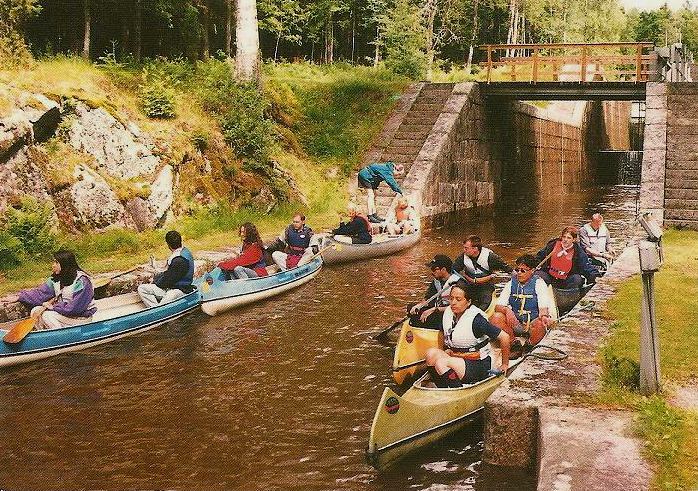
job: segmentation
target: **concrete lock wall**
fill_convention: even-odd
[[[490,211],[507,188],[517,189],[517,182],[527,182],[531,191],[543,196],[550,196],[591,184],[595,178],[595,152],[605,144],[623,146],[627,141],[627,123],[625,141],[615,126],[625,109],[622,105],[579,102],[554,103],[545,108],[517,102],[483,100],[477,82],[456,84],[401,185],[406,192],[417,197],[416,204],[421,210],[424,228],[437,228],[463,212],[477,213]],[[426,88],[439,84],[425,84]],[[615,130],[615,135],[606,128]]]

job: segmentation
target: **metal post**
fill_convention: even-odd
[[[643,290],[641,327],[640,340],[640,389],[643,394],[648,395],[661,391],[660,373],[659,350],[657,330],[655,316],[654,287],[654,272],[642,273]]]

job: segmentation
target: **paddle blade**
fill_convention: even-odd
[[[33,328],[36,322],[36,318],[30,318],[22,321],[15,325],[11,330],[7,332],[3,338],[4,342],[11,344],[17,343],[23,340],[26,336]]]
[[[341,244],[337,243],[336,243],[334,244],[333,245],[333,249],[334,249],[339,252],[341,252],[342,248]]]
[[[103,278],[99,278],[95,279],[92,283],[93,287],[93,289],[95,289],[106,286],[107,285],[111,282],[111,278],[105,277]]]

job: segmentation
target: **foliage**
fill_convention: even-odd
[[[630,390],[635,391],[639,389],[640,373],[640,367],[637,361],[626,358],[619,358],[611,353],[607,352],[603,354],[604,359],[603,366],[604,370],[602,379],[606,385],[621,387]]]
[[[4,218],[4,228],[6,232],[20,242],[23,254],[33,258],[52,251],[56,242],[56,237],[54,232],[53,209],[50,204],[40,204],[34,197],[24,196],[21,200],[21,205],[18,209],[11,207],[7,209]]]
[[[275,145],[273,126],[271,120],[266,116],[267,100],[254,84],[238,84],[233,80],[230,65],[226,62],[213,59],[201,64],[197,68],[197,87],[194,88],[202,102],[205,109],[215,115],[220,122],[224,138],[238,158],[253,161],[257,164],[264,165],[268,163],[270,153]]]
[[[22,244],[17,238],[5,230],[0,229],[0,270],[5,270],[17,265],[20,263],[22,255]]]
[[[171,88],[167,87],[162,79],[147,84],[141,87],[141,103],[144,114],[151,118],[160,119],[172,118],[176,116],[175,101],[175,95]]]
[[[397,0],[395,5],[388,15],[385,24],[384,41],[386,53],[386,67],[397,74],[402,75],[414,80],[422,78],[426,71],[426,55],[422,50],[424,46],[425,30],[421,23],[421,16],[418,8],[410,4],[408,0]]]
[[[39,14],[41,10],[38,0],[0,0],[0,62],[4,64],[20,64],[26,62],[29,56],[29,52],[24,39],[24,30],[26,22],[31,18]]]

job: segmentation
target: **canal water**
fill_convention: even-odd
[[[474,232],[509,262],[524,252],[536,252],[566,224],[580,224],[595,211],[603,212],[614,238],[627,232],[635,213],[637,187],[607,187],[565,195],[563,201],[546,204],[527,199],[488,218],[464,220],[459,225],[428,233],[418,245],[399,255],[324,269],[313,282],[275,299],[210,319],[199,312],[147,333],[89,350],[0,371],[0,489],[186,489],[305,490],[338,489],[364,490],[445,489],[470,490],[535,489],[533,474],[489,467],[480,462],[482,421],[415,455],[392,471],[381,475],[364,463],[364,450],[376,405],[388,379],[393,347],[377,344],[371,337],[403,315],[405,304],[420,298],[427,284],[428,270],[423,264],[436,253],[459,254],[463,236]],[[616,249],[623,248],[624,240],[616,240]]]

